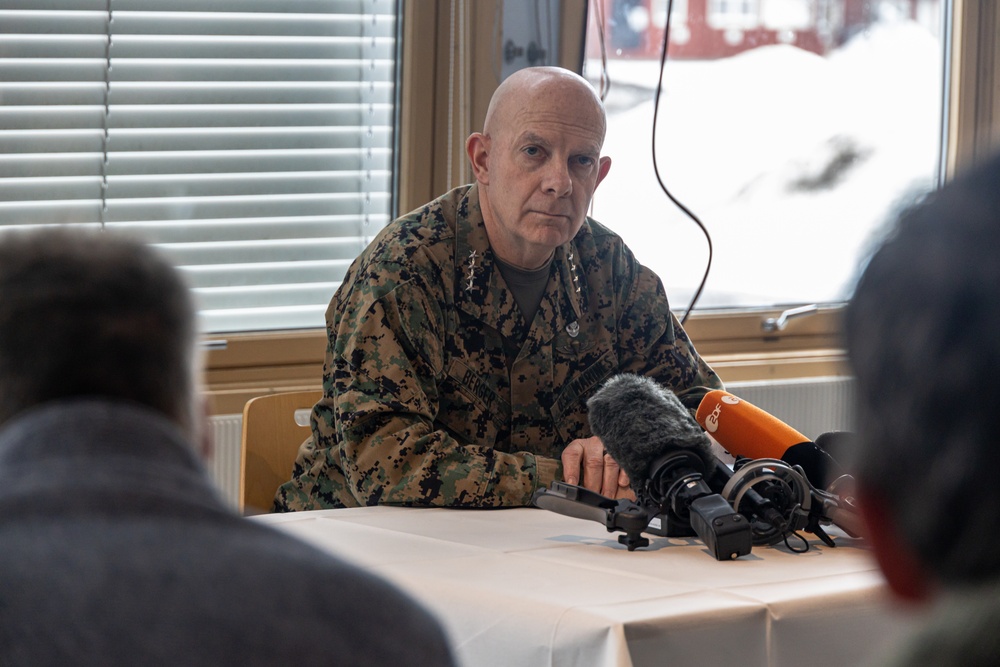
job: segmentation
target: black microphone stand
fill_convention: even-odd
[[[705,481],[705,464],[697,454],[686,450],[670,452],[653,463],[650,477],[636,490],[639,504],[626,500],[614,500],[575,485],[555,481],[548,489],[538,489],[531,500],[535,506],[566,515],[603,523],[610,532],[621,530],[624,534],[617,539],[630,551],[649,545],[649,540],[642,536],[643,532],[666,537],[681,537],[698,536],[717,560],[731,560],[750,553],[752,542],[751,524]],[[711,471],[716,477],[719,471]]]

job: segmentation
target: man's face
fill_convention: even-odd
[[[493,126],[489,136],[480,135],[485,146],[487,170],[476,175],[481,185],[481,198],[491,243],[496,253],[507,262],[526,268],[534,268],[544,263],[556,248],[572,239],[582,226],[594,192],[610,166],[610,159],[599,157],[604,130],[603,116],[591,97],[566,86],[552,90],[552,94],[529,98],[523,106],[511,105]]]

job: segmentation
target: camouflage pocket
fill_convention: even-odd
[[[437,420],[462,442],[493,446],[510,421],[511,408],[508,402],[502,398],[489,380],[489,376],[473,369],[456,358],[451,364],[444,380],[439,383],[439,410]]]

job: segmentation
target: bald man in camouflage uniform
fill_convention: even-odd
[[[329,341],[324,372],[324,396],[312,414],[313,437],[302,447],[290,481],[279,489],[275,508],[282,511],[380,504],[493,507],[528,505],[533,492],[559,478],[611,497],[633,497],[628,480],[589,429],[585,401],[607,377],[626,371],[652,377],[674,390],[688,408],[695,408],[703,395],[722,382],[701,359],[671,311],[660,278],[637,262],[620,237],[586,215],[593,193],[610,168],[610,158],[600,156],[606,122],[602,104],[585,79],[559,68],[531,68],[514,73],[496,90],[482,132],[471,135],[466,146],[477,182],[454,190],[387,226],[351,266],[327,313]]]

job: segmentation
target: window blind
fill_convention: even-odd
[[[397,15],[396,0],[0,0],[0,229],[53,224],[87,225],[139,237],[163,250],[186,274],[198,300],[203,332],[221,332],[322,327],[325,308],[351,262],[391,217]]]

